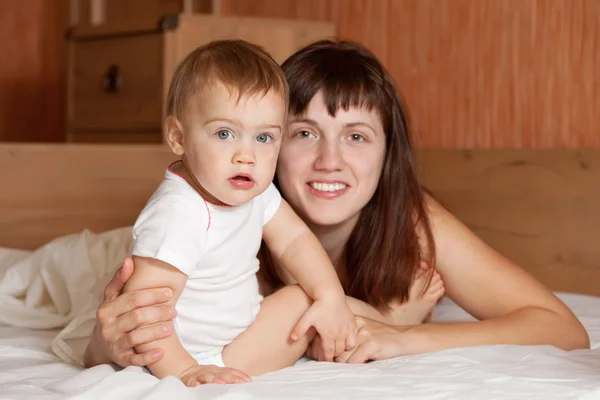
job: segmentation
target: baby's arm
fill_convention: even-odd
[[[153,258],[137,257],[133,257],[135,265],[134,273],[125,286],[124,293],[144,289],[159,287],[170,287],[173,291],[173,295],[168,304],[174,307],[182,292],[188,277],[178,269],[167,263]],[[152,364],[148,365],[148,367],[156,377],[160,379],[170,375],[180,377],[183,372],[198,364],[195,360],[184,348],[175,333],[168,337],[144,344],[135,347],[136,351],[143,352],[159,348],[163,351],[164,356],[158,361]]]
[[[263,238],[276,262],[288,272],[314,301],[312,306],[299,322],[290,336],[294,340],[304,335],[311,326],[315,327],[321,336],[325,358],[328,362],[346,349],[352,348],[356,340],[356,324],[354,316],[346,303],[345,293],[330,259],[317,238],[291,208],[283,198],[279,209],[264,227]]]
[[[143,352],[159,348],[163,351],[163,358],[147,366],[157,378],[161,379],[167,376],[176,376],[186,385],[192,387],[206,383],[236,383],[247,382],[251,380],[249,376],[242,372],[232,368],[225,368],[212,365],[198,365],[197,361],[184,349],[176,334],[167,337],[134,347],[136,351]],[[181,295],[187,279],[187,275],[166,262],[151,258],[134,256],[135,269],[133,275],[125,285],[124,292],[159,287],[170,287],[174,292],[169,304],[174,306]]]
[[[330,259],[319,241],[313,233],[291,208],[286,201],[282,199],[279,209],[264,227],[263,238],[275,260],[290,274],[313,300],[335,297],[341,299],[345,298],[344,292]]]

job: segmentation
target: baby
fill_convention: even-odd
[[[138,347],[137,350],[161,348],[164,354],[162,359],[148,366],[156,377],[177,376],[188,386],[196,386],[226,367],[222,358],[223,349],[252,324],[259,312],[261,301],[256,273],[259,267],[257,253],[263,238],[276,259],[314,301],[296,326],[315,327],[331,357],[356,345],[356,326],[354,316],[347,306],[344,293],[331,262],[318,240],[281,197],[272,182],[287,115],[288,87],[280,67],[261,47],[239,40],[222,40],[212,42],[195,50],[180,63],[173,77],[169,91],[164,128],[168,145],[180,159],[167,167],[163,181],[152,196],[134,224],[132,254],[137,267],[124,291],[171,286],[177,315],[174,321],[175,335]]]

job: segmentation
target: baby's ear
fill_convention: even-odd
[[[184,149],[183,144],[184,138],[182,126],[180,122],[176,117],[172,115],[168,115],[165,119],[164,124],[164,129],[166,140],[173,152],[181,157],[184,153]]]

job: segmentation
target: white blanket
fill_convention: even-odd
[[[118,371],[107,365],[84,370],[80,367],[83,352],[93,325],[96,307],[101,300],[104,286],[128,251],[130,229],[124,228],[101,234],[86,232],[58,239],[34,252],[0,249],[0,273],[6,271],[0,285],[0,389],[0,398],[24,399],[95,398],[117,399],[208,398],[233,399],[367,399],[407,398],[426,399],[458,398],[465,399],[600,399],[600,298],[560,293],[560,297],[574,310],[590,334],[593,349],[565,352],[550,346],[485,346],[456,349],[358,365],[312,362],[300,362],[296,366],[255,378],[252,383],[241,385],[206,385],[192,389],[186,387],[176,378],[157,379],[140,368],[132,367]],[[473,319],[448,299],[444,299],[434,311],[434,321],[456,321]]]
[[[94,327],[96,310],[103,298],[103,290],[106,285],[127,254],[131,243],[131,227],[126,227],[98,234],[88,231],[59,238],[32,252],[16,252],[9,249],[0,249],[0,264],[6,273],[0,283],[0,322],[12,326],[34,329],[44,329],[63,328],[52,343],[52,349],[63,361],[82,366],[83,356],[88,339]]]

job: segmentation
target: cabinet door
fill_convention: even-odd
[[[160,130],[162,115],[163,62],[162,45],[162,33],[154,34],[106,37],[76,41],[71,46],[72,56],[69,120],[71,129],[87,129]]]

